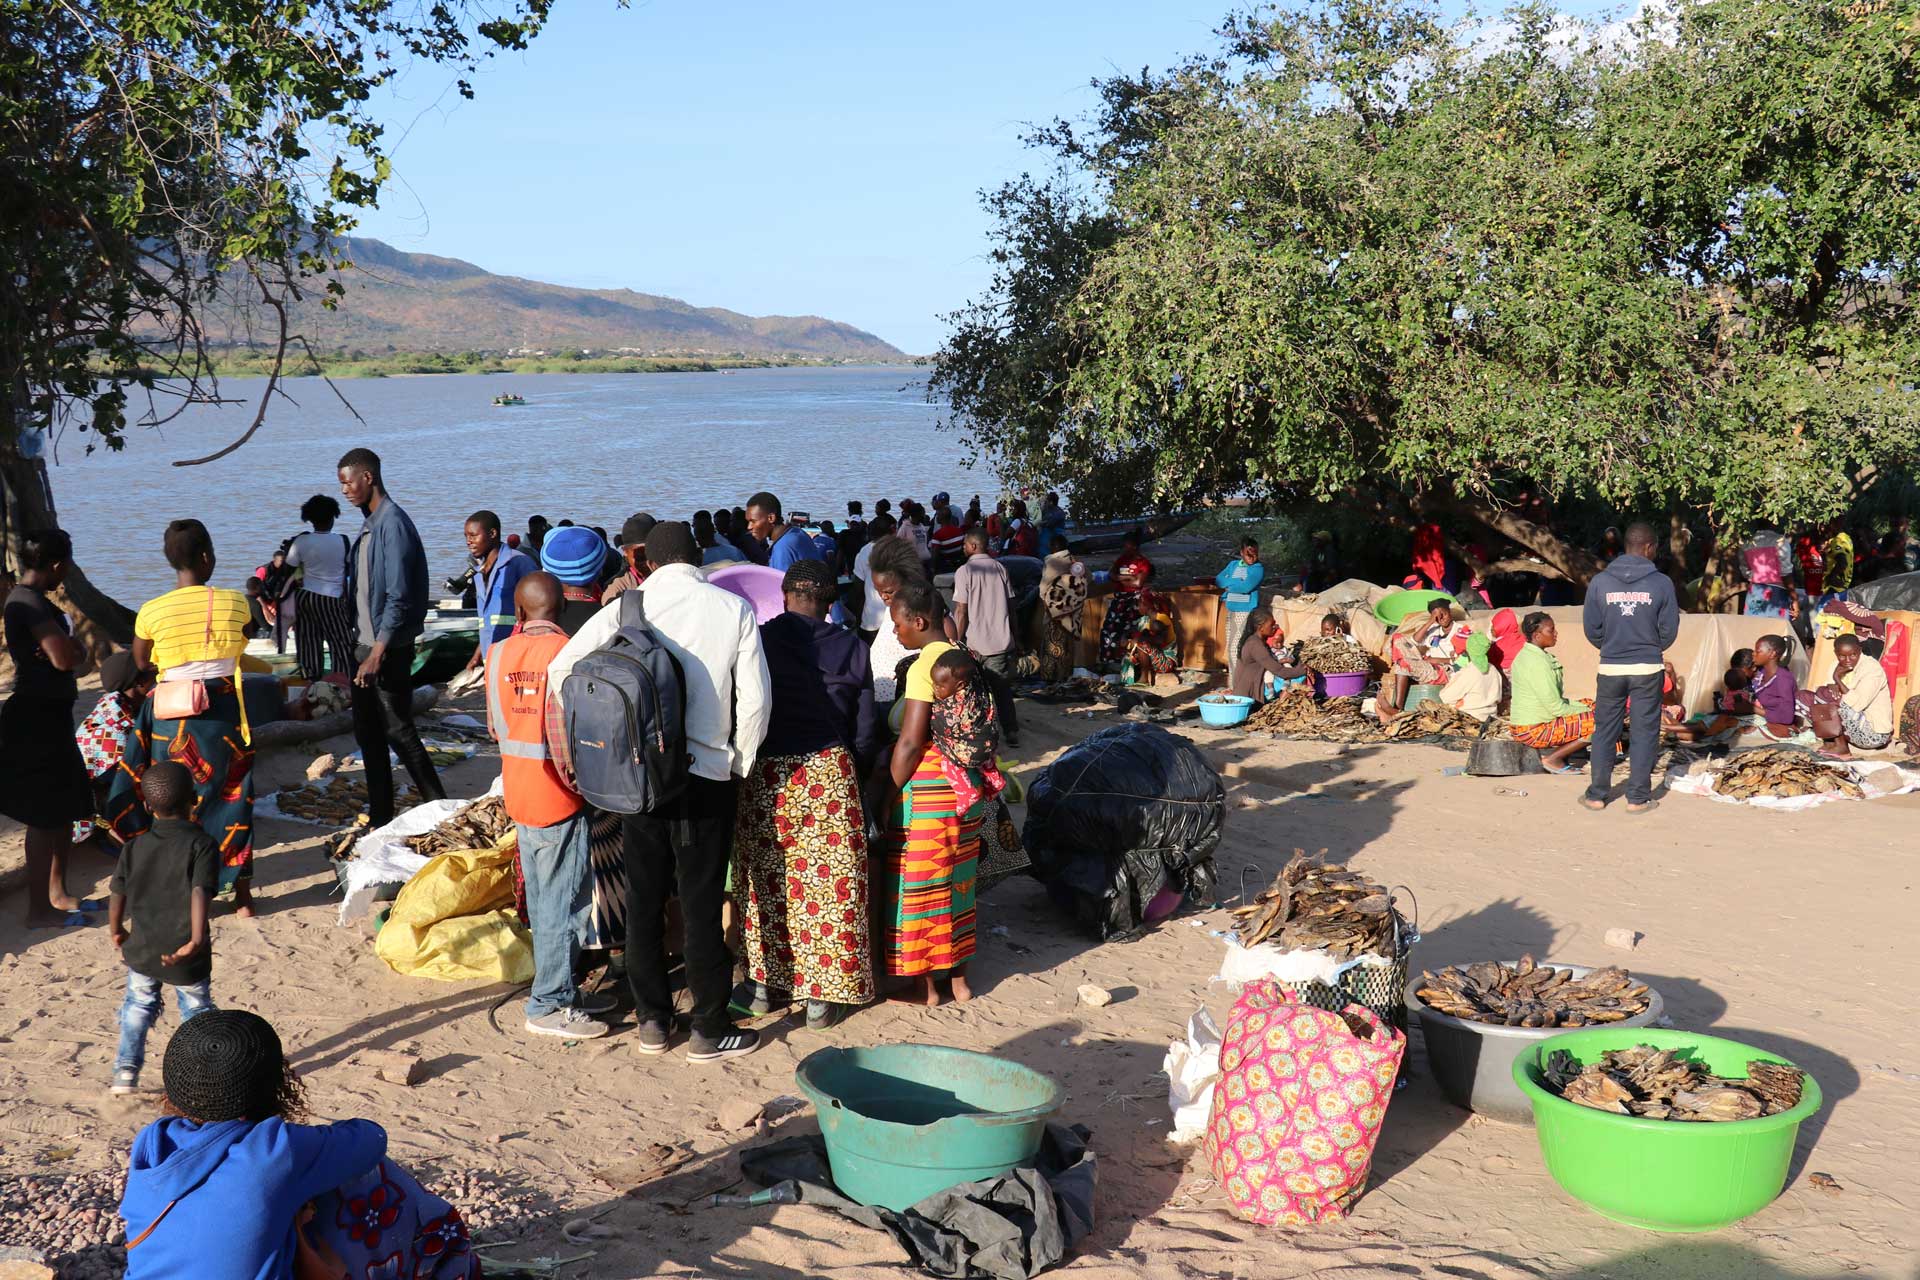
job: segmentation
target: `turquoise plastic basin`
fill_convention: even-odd
[[[824,1048],[805,1059],[796,1071],[797,1085],[817,1111],[834,1181],[843,1194],[864,1204],[902,1211],[951,1186],[991,1178],[1034,1160],[1048,1119],[1058,1110],[1062,1091],[1052,1079],[1027,1067],[989,1055],[939,1046],[896,1045],[872,1048]]]

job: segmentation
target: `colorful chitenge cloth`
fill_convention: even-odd
[[[887,897],[885,952],[887,971],[893,976],[916,977],[943,972],[964,965],[975,951],[975,893],[984,805],[962,812],[943,770],[939,753],[929,746],[887,821],[883,850]]]
[[[996,704],[984,673],[976,666],[974,674],[949,696],[935,700],[930,711],[930,734],[933,750],[940,758],[943,775],[955,793],[958,812],[967,812],[1004,791],[1007,782],[997,767],[1001,736]]]
[[[835,746],[811,754],[762,756],[742,784],[734,847],[731,894],[742,926],[743,959],[751,980],[809,999],[858,1006],[874,999],[869,918],[869,856],[857,769],[849,751]]]
[[[193,780],[195,801],[188,818],[200,824],[221,853],[220,887],[223,892],[252,877],[253,751],[243,740],[236,683],[230,679],[205,680],[208,708],[193,718],[178,720],[156,719],[151,697],[140,708],[109,791],[105,814],[115,837],[123,843],[150,828],[152,820],[141,799],[140,781],[149,763],[169,759],[186,767]]]
[[[481,1274],[480,1259],[472,1251],[467,1225],[455,1207],[427,1190],[400,1165],[385,1160],[366,1174],[314,1200],[312,1217],[301,1228],[309,1247],[325,1264],[325,1274],[355,1280],[476,1280]]]

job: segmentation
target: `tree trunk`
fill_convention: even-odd
[[[1509,510],[1481,501],[1458,497],[1436,499],[1436,505],[1453,514],[1471,520],[1538,556],[1575,584],[1584,589],[1604,566],[1597,556],[1558,537],[1548,527],[1528,520]]]
[[[16,566],[25,532],[59,526],[45,459],[22,457],[16,439],[0,441],[0,541],[4,542],[4,559],[7,567]],[[77,564],[70,567],[63,589],[68,606],[90,627],[76,629],[97,655],[101,637],[123,647],[132,644],[134,613],[95,587]]]

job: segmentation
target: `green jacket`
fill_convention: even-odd
[[[1563,667],[1549,652],[1529,642],[1516,655],[1510,671],[1511,689],[1510,722],[1518,727],[1545,723],[1562,716],[1577,714],[1589,709],[1583,704],[1565,699]]]

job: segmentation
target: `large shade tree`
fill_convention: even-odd
[[[487,56],[526,45],[544,24],[551,0],[508,0],[481,12],[455,0],[427,5],[395,0],[0,0],[0,405],[0,514],[9,557],[24,531],[58,522],[42,449],[49,432],[67,432],[70,446],[121,448],[130,427],[163,421],[190,403],[218,398],[209,349],[240,336],[275,352],[273,375],[239,447],[268,413],[282,357],[301,337],[286,328],[286,305],[304,295],[338,296],[339,236],[376,200],[390,168],[376,94],[402,71],[443,67],[459,93],[471,96],[469,75]],[[74,573],[67,588],[77,606],[124,639],[127,613]],[[252,318],[259,328],[239,335],[226,330],[236,316]]]
[[[1773,0],[1682,0],[1621,39],[1531,7],[1470,35],[1406,0],[1338,0],[1301,11],[1266,11],[1228,21],[1220,51],[1166,71],[1101,81],[1102,111],[1035,135],[1059,162],[1051,177],[1020,179],[988,197],[997,221],[993,286],[958,316],[932,380],[959,425],[1010,481],[1069,486],[1081,511],[1116,511],[1244,493],[1261,502],[1358,501],[1395,519],[1448,516],[1506,536],[1580,579],[1594,563],[1530,515],[1540,494],[1634,509],[1698,511],[1719,527],[1832,517],[1878,478],[1910,467],[1920,446],[1912,266],[1920,244],[1920,29],[1896,7]]]

